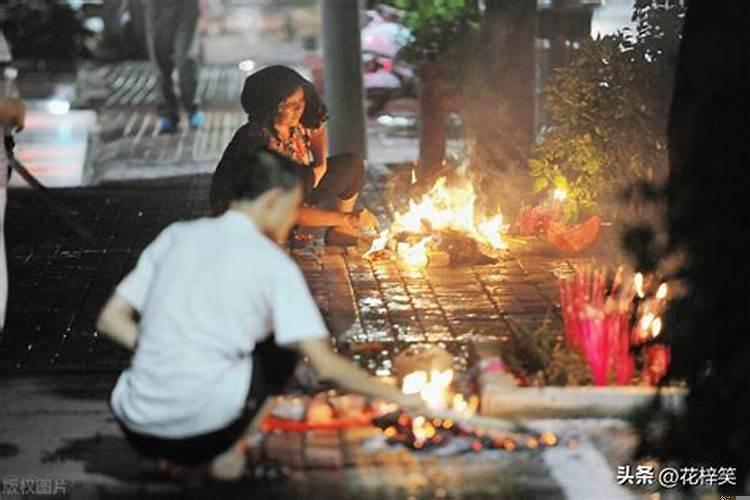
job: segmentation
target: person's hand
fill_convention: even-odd
[[[16,131],[22,131],[25,125],[25,120],[26,110],[24,102],[21,99],[0,97],[0,125],[11,127]]]
[[[379,229],[379,223],[377,219],[368,209],[363,209],[359,211],[352,213],[349,219],[350,224],[354,227],[361,230],[364,229]]]

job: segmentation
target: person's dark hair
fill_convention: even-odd
[[[296,71],[286,66],[274,65],[262,69],[248,76],[245,81],[241,95],[241,103],[243,108],[248,115],[249,122],[259,124],[265,127],[271,127],[278,110],[279,104],[287,98],[299,87],[303,88],[305,99],[305,110],[301,119],[301,125],[310,128],[318,128],[327,120],[328,116],[327,108],[312,83],[303,77]]]
[[[244,200],[254,200],[267,191],[274,188],[280,188],[287,192],[299,185],[299,177],[294,163],[280,155],[262,148],[243,148],[233,159],[236,163],[230,166],[228,179],[229,201]]]

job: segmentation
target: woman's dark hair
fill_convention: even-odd
[[[280,188],[287,192],[300,184],[299,177],[294,163],[280,155],[262,148],[242,148],[234,158],[234,163],[229,170],[228,187],[230,200],[254,200],[267,191],[276,188]]]
[[[305,100],[305,110],[301,119],[302,125],[309,128],[318,128],[327,120],[328,116],[327,108],[312,83],[291,68],[280,65],[274,65],[262,69],[248,76],[245,81],[241,95],[241,103],[248,116],[248,121],[266,127],[270,127],[278,111],[279,104],[287,98],[299,87],[303,88]]]

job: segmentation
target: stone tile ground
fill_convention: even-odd
[[[4,475],[43,474],[75,480],[75,498],[226,498],[230,497],[295,498],[561,498],[561,491],[538,452],[482,454],[440,458],[404,452],[357,457],[356,466],[333,470],[300,470],[287,482],[274,485],[236,485],[224,492],[213,485],[163,483],[155,479],[125,444],[104,403],[117,374],[128,362],[129,354],[94,332],[95,316],[119,280],[132,267],[144,246],[172,221],[206,215],[209,178],[205,175],[185,175],[151,180],[130,180],[53,192],[95,235],[94,241],[81,241],[40,205],[32,192],[19,190],[11,192],[6,225],[11,291],[7,327],[0,337],[0,372],[5,378],[2,396],[11,403],[0,408],[0,464]],[[312,246],[294,252],[342,352],[373,372],[387,370],[394,354],[414,343],[439,343],[456,355],[456,368],[468,368],[475,357],[474,343],[489,339],[501,342],[511,328],[537,329],[549,311],[558,325],[556,275],[569,272],[576,260],[517,252],[501,254],[496,262],[482,266],[411,270],[391,261],[370,262],[353,253]],[[235,127],[244,119],[230,97],[239,92],[239,80],[230,67],[209,67],[203,72],[201,90],[209,104],[207,129],[166,138],[154,135],[152,77],[138,64],[101,69],[96,75],[109,91],[99,104],[101,129],[92,144],[91,178],[94,182],[210,171]],[[397,137],[376,126],[370,142],[375,158],[414,157],[414,139]],[[373,167],[364,202],[387,222],[389,205],[383,197],[382,182],[387,169]],[[341,445],[341,461],[353,454]]]
[[[86,436],[48,447],[44,452],[62,463],[73,460],[117,481],[118,487],[84,480],[80,487],[95,497],[136,489],[146,498],[159,498],[160,491],[181,487],[197,498],[208,494],[202,485],[164,485],[153,481],[126,446],[103,404],[117,373],[127,365],[129,355],[93,330],[96,314],[120,278],[133,266],[141,250],[167,224],[178,219],[206,214],[207,176],[195,176],[55,191],[57,198],[76,211],[80,221],[93,229],[94,242],[80,241],[40,206],[30,191],[13,191],[8,211],[7,225],[11,289],[8,325],[0,340],[0,371],[9,381],[52,380],[42,384],[46,392],[51,389],[56,413],[60,404],[71,409],[67,418],[50,417],[44,428],[62,424],[67,436],[76,428]],[[457,368],[466,367],[472,360],[474,339],[502,338],[510,322],[536,323],[553,306],[553,273],[570,265],[567,261],[504,257],[490,266],[413,271],[389,261],[372,263],[352,253],[311,246],[294,252],[337,340],[340,350],[373,371],[385,366],[395,352],[413,343],[438,343],[457,355]],[[396,456],[368,457],[354,467],[335,470],[303,470],[293,481],[268,488],[269,497],[293,494],[313,498],[331,498],[331,491],[352,498],[472,498],[503,497],[503,491],[516,492],[507,498],[554,498],[561,495],[539,455],[526,452],[494,457],[466,455],[440,459],[403,452]],[[24,433],[24,421],[11,406],[4,410],[4,439]],[[96,412],[90,414],[69,399],[96,401]],[[82,429],[75,421],[95,418],[97,424]],[[365,201],[377,206],[371,189]],[[76,377],[83,377],[84,387],[77,386]],[[113,465],[100,471],[103,462]]]
[[[122,367],[127,355],[96,335],[93,326],[96,314],[117,282],[134,264],[143,247],[164,227],[175,220],[206,215],[209,177],[195,176],[57,191],[58,198],[77,212],[78,219],[91,228],[96,240],[88,243],[80,240],[37,203],[31,191],[14,191],[9,205],[7,231],[11,289],[7,327],[0,341],[0,369],[7,373],[94,370],[113,370]],[[558,325],[556,275],[570,271],[573,260],[561,258],[517,257],[512,254],[502,255],[496,263],[480,266],[413,270],[392,261],[369,262],[352,251],[344,252],[323,247],[312,247],[295,251],[295,255],[342,349],[374,371],[397,350],[414,343],[439,343],[458,355],[460,368],[471,356],[472,341],[489,337],[501,339],[512,326],[535,330],[549,314]],[[366,202],[377,208],[376,189],[366,192]]]

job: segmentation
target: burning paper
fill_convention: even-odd
[[[507,228],[500,213],[490,216],[478,213],[476,209],[477,196],[473,186],[468,179],[461,177],[449,186],[447,177],[440,177],[430,190],[418,200],[409,200],[409,209],[405,212],[395,214],[392,226],[381,233],[364,256],[369,257],[388,248],[390,243],[395,242],[395,253],[402,262],[413,267],[426,267],[430,262],[431,252],[439,252],[438,245],[440,238],[435,236],[441,232],[450,231],[461,235],[493,250],[502,250],[508,248],[501,236]]]

